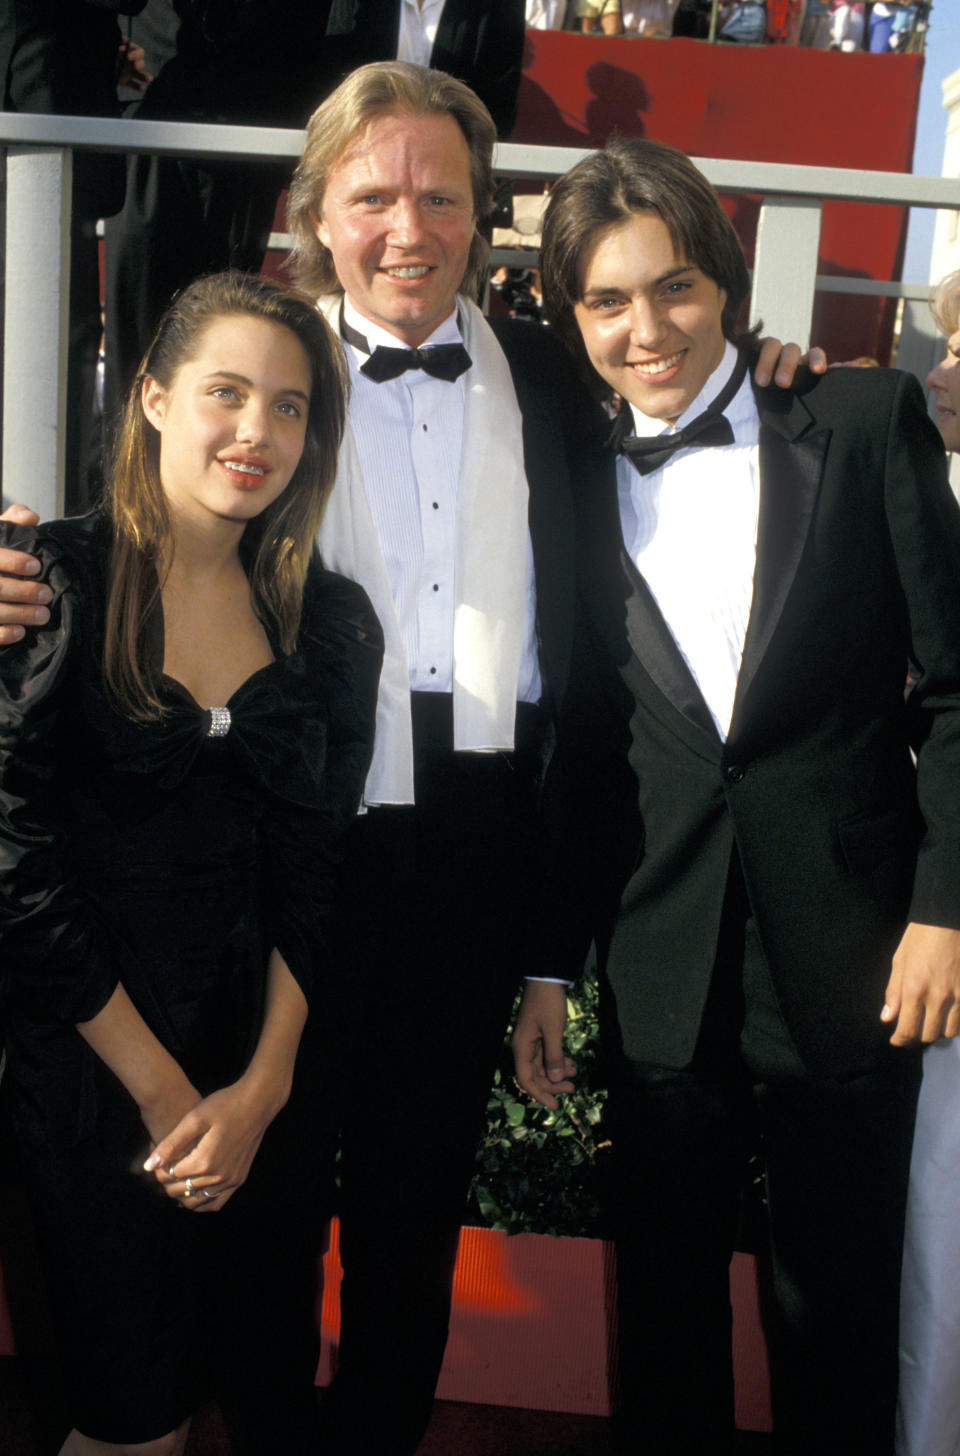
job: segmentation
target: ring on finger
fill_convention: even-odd
[[[197,1191],[194,1187],[192,1180],[188,1175],[185,1181],[185,1187],[184,1198],[188,1199],[194,1196],[195,1192]]]
[[[204,1198],[208,1200],[215,1196],[210,1190],[206,1188],[199,1189],[199,1191]]]

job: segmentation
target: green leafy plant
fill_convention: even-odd
[[[574,1093],[563,1095],[556,1113],[544,1108],[518,1089],[513,1079],[513,1060],[509,1045],[511,1022],[487,1107],[487,1126],[478,1154],[466,1221],[511,1233],[529,1232],[559,1236],[611,1237],[601,1211],[611,1203],[604,1186],[611,1146],[603,1134],[601,1121],[606,1095],[599,1069],[597,1015],[598,991],[594,975],[584,978],[568,995],[566,1049],[578,1067]],[[736,1248],[752,1253],[765,1244],[765,1197],[760,1152],[750,1156],[745,1178]]]
[[[488,1105],[487,1130],[480,1147],[471,1198],[471,1220],[510,1233],[526,1232],[576,1236],[602,1235],[600,1186],[607,1147],[599,1127],[606,1092],[597,1085],[597,987],[592,977],[581,982],[568,996],[567,1050],[578,1067],[575,1092],[563,1096],[556,1112],[541,1106],[515,1087],[508,1031],[501,1065],[496,1074]]]

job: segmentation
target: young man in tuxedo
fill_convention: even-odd
[[[561,753],[580,800],[571,840],[585,851],[572,880],[584,896],[584,933],[598,944],[616,1162],[624,1450],[704,1456],[734,1449],[728,1270],[749,1154],[758,1154],[765,1181],[772,1285],[770,1332],[777,1449],[793,1456],[879,1456],[892,1451],[902,1221],[919,1064],[914,1048],[960,1027],[960,514],[946,484],[942,446],[910,376],[840,368],[789,393],[753,389],[747,372],[754,342],[735,323],[749,285],[739,242],[713,191],[685,156],[653,141],[620,140],[577,166],[554,189],[544,229],[542,271],[553,324],[622,403],[607,477],[577,482],[581,635],[561,724]],[[547,1106],[568,1082],[562,1055],[563,987],[530,982],[514,1038],[519,1080]]]
[[[323,1404],[324,1453],[414,1452],[427,1420],[446,1339],[456,1249],[482,1118],[514,992],[524,973],[553,974],[558,951],[539,888],[550,845],[542,823],[540,790],[554,740],[553,713],[568,680],[574,611],[573,480],[595,468],[595,442],[583,392],[549,331],[509,319],[493,330],[470,300],[488,251],[476,228],[493,196],[494,121],[470,88],[440,72],[387,61],[354,71],[314,114],[291,191],[289,217],[299,281],[314,294],[342,339],[352,381],[348,426],[320,546],[327,564],[363,582],[384,627],[387,644],[367,805],[348,841],[326,1006],[306,1033],[322,1082],[316,1147],[323,1156],[339,1147],[342,1285],[339,1371]],[[1,579],[0,643],[36,624],[44,587],[13,577]],[[0,548],[0,571],[24,572],[24,559]]]

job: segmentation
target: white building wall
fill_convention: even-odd
[[[934,284],[947,273],[960,268],[960,212],[940,210],[937,214],[931,258],[930,279]],[[947,114],[945,142],[941,176],[960,178],[960,70],[953,73],[942,82],[943,104]]]

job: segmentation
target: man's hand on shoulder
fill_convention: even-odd
[[[887,986],[881,1020],[895,1026],[889,1041],[895,1046],[931,1043],[943,1037],[955,1037],[960,1031],[960,930],[913,922],[908,925],[893,959],[891,976]]]
[[[780,339],[765,337],[762,341],[754,372],[755,383],[760,387],[765,387],[772,382],[782,388],[789,388],[793,383],[798,369],[805,365],[812,374],[823,374],[827,367],[826,354],[818,347],[812,347],[807,355],[803,355],[800,346],[794,343],[781,344]]]
[[[22,639],[26,626],[42,626],[50,619],[46,605],[53,594],[44,583],[34,580],[41,568],[39,560],[22,552],[0,547],[0,648]],[[0,520],[22,525],[36,525],[39,519],[35,512],[22,505],[12,505],[0,515]]]

